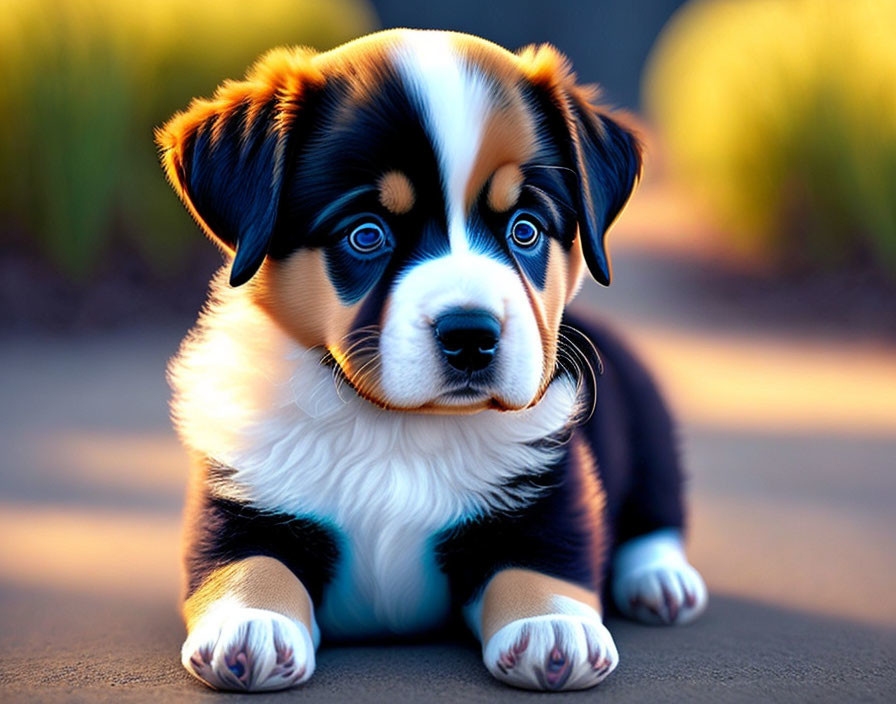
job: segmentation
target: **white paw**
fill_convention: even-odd
[[[314,645],[305,625],[268,610],[241,607],[214,610],[203,618],[190,633],[182,648],[181,657],[184,667],[192,674],[216,690],[259,691],[285,689],[302,683],[312,676],[315,665]]]
[[[680,625],[692,622],[705,610],[708,599],[706,586],[700,574],[687,562],[677,531],[663,530],[640,537],[621,545],[614,559],[612,594],[617,608],[626,616],[650,624]]]
[[[483,656],[486,667],[497,679],[520,688],[550,691],[584,689],[596,685],[614,670],[618,663],[618,653],[611,635],[598,618],[558,614],[519,619],[508,624],[494,634],[484,649]]]

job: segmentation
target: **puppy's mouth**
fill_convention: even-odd
[[[455,401],[472,402],[483,401],[491,398],[492,391],[485,387],[472,382],[468,382],[461,385],[455,386],[444,391],[440,394],[438,398],[448,401]]]
[[[341,381],[361,397],[381,408],[388,410],[433,413],[446,413],[471,412],[493,408],[506,410],[505,404],[495,397],[494,391],[486,384],[470,380],[450,384],[429,401],[419,405],[405,407],[390,402],[384,398],[377,384],[365,383],[358,383],[358,379],[335,360],[331,355],[322,361],[336,373]]]

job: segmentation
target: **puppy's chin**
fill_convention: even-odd
[[[439,396],[431,400],[411,404],[390,399],[379,393],[375,393],[368,389],[360,389],[352,385],[355,392],[362,398],[384,410],[399,412],[444,415],[466,415],[478,413],[485,410],[498,410],[505,411],[520,410],[530,404],[512,405],[499,398],[484,394],[460,396],[449,394]]]
[[[438,415],[469,415],[488,410],[509,411],[519,411],[529,406],[508,406],[500,400],[495,398],[483,398],[485,399],[460,402],[449,402],[439,399],[418,406],[408,407],[393,405],[387,403],[379,404],[385,409],[400,412],[416,413]]]
[[[446,390],[431,399],[410,402],[389,398],[378,383],[368,383],[364,385],[356,385],[349,374],[344,374],[346,380],[358,396],[385,410],[401,412],[443,415],[468,415],[487,410],[510,411],[518,411],[535,405],[544,392],[542,388],[536,397],[531,399],[508,399],[498,392],[491,390],[461,392]]]
[[[418,412],[448,415],[457,415],[472,414],[487,410],[494,410],[505,411],[520,410],[526,406],[510,405],[499,397],[483,394],[477,395],[473,394],[461,396],[453,394],[445,394],[419,408]]]

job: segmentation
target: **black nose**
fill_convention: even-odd
[[[434,328],[437,343],[449,365],[461,371],[472,372],[483,370],[491,363],[495,356],[501,329],[499,320],[492,314],[486,311],[458,309],[441,314],[435,321]]]

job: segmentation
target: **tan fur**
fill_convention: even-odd
[[[359,304],[346,306],[341,303],[327,275],[321,249],[299,249],[284,260],[266,260],[252,282],[252,295],[255,302],[282,328],[306,348],[338,346],[349,331],[352,321],[358,313]]]
[[[519,80],[521,72],[527,76],[533,74],[531,53],[536,51],[535,47],[530,47],[515,53],[473,35],[463,34],[453,34],[453,43],[456,49],[474,65],[482,68],[501,85],[510,86],[515,85]],[[537,50],[552,49],[554,55],[562,58],[561,54],[551,47],[545,45]]]
[[[600,542],[594,546],[593,565],[603,564],[608,547],[601,527],[607,524],[603,520],[606,507],[606,495],[598,474],[596,461],[590,447],[579,435],[574,435],[570,444],[570,456],[572,463],[572,472],[580,488],[577,501],[580,512],[591,524],[590,534],[600,536]]]
[[[498,213],[508,212],[518,202],[524,177],[518,165],[513,163],[499,167],[492,177],[487,194],[487,203],[490,209]]]
[[[183,605],[183,615],[188,630],[192,630],[212,606],[224,599],[243,607],[267,609],[301,622],[312,633],[312,604],[307,591],[298,578],[284,565],[273,557],[255,556],[225,566],[213,572]]]
[[[542,337],[544,350],[546,375],[552,373],[556,358],[557,338],[560,323],[566,302],[566,294],[568,287],[566,257],[562,247],[557,241],[552,239],[549,244],[551,252],[548,264],[544,289],[540,293],[542,315],[538,319],[539,325],[543,326]]]
[[[378,93],[380,87],[389,74],[392,64],[391,53],[393,48],[400,40],[401,30],[390,30],[359,38],[326,52],[314,56],[312,60],[315,67],[328,76],[338,76],[345,84],[350,100],[343,110],[352,110],[356,105],[371,101]]]
[[[402,171],[389,171],[378,180],[379,200],[382,206],[392,213],[398,215],[407,213],[412,209],[415,201],[415,191],[409,179]]]
[[[577,95],[583,98],[589,103],[597,97],[598,92],[596,87],[590,86],[579,86],[576,81],[576,76],[567,57],[549,44],[527,46],[517,52],[519,66],[526,78],[534,84],[552,92],[562,92],[577,91]]]
[[[541,339],[543,355],[543,369],[541,387],[532,404],[538,403],[551,380],[556,363],[559,324],[568,298],[567,294],[569,283],[569,269],[567,265],[567,256],[562,247],[556,240],[550,239],[549,244],[549,255],[544,290],[537,290],[526,278],[523,281],[534,315]]]
[[[557,613],[557,608],[553,601],[554,596],[565,596],[581,602],[600,612],[600,602],[597,593],[566,581],[530,570],[514,568],[499,571],[489,582],[483,594],[483,604],[480,628],[483,643],[487,643],[491,636],[507,624],[519,619]]]
[[[582,283],[586,270],[584,257],[582,249],[581,237],[577,236],[573,242],[571,247],[567,255],[567,288],[565,304],[569,304],[578,291]]]
[[[517,88],[509,87],[505,89],[506,99],[501,107],[491,111],[486,119],[479,149],[465,189],[464,203],[467,210],[471,208],[486,182],[501,167],[509,163],[522,164],[530,161],[534,154],[536,141],[532,115],[522,99]]]
[[[329,352],[360,395],[375,404],[382,405],[382,392],[379,382],[376,363],[377,347],[373,342],[346,341],[346,338],[360,309],[361,302],[348,306],[341,303],[328,277],[321,250],[299,249],[283,261],[267,260],[250,283],[253,301],[295,340],[305,347],[325,349]]]

